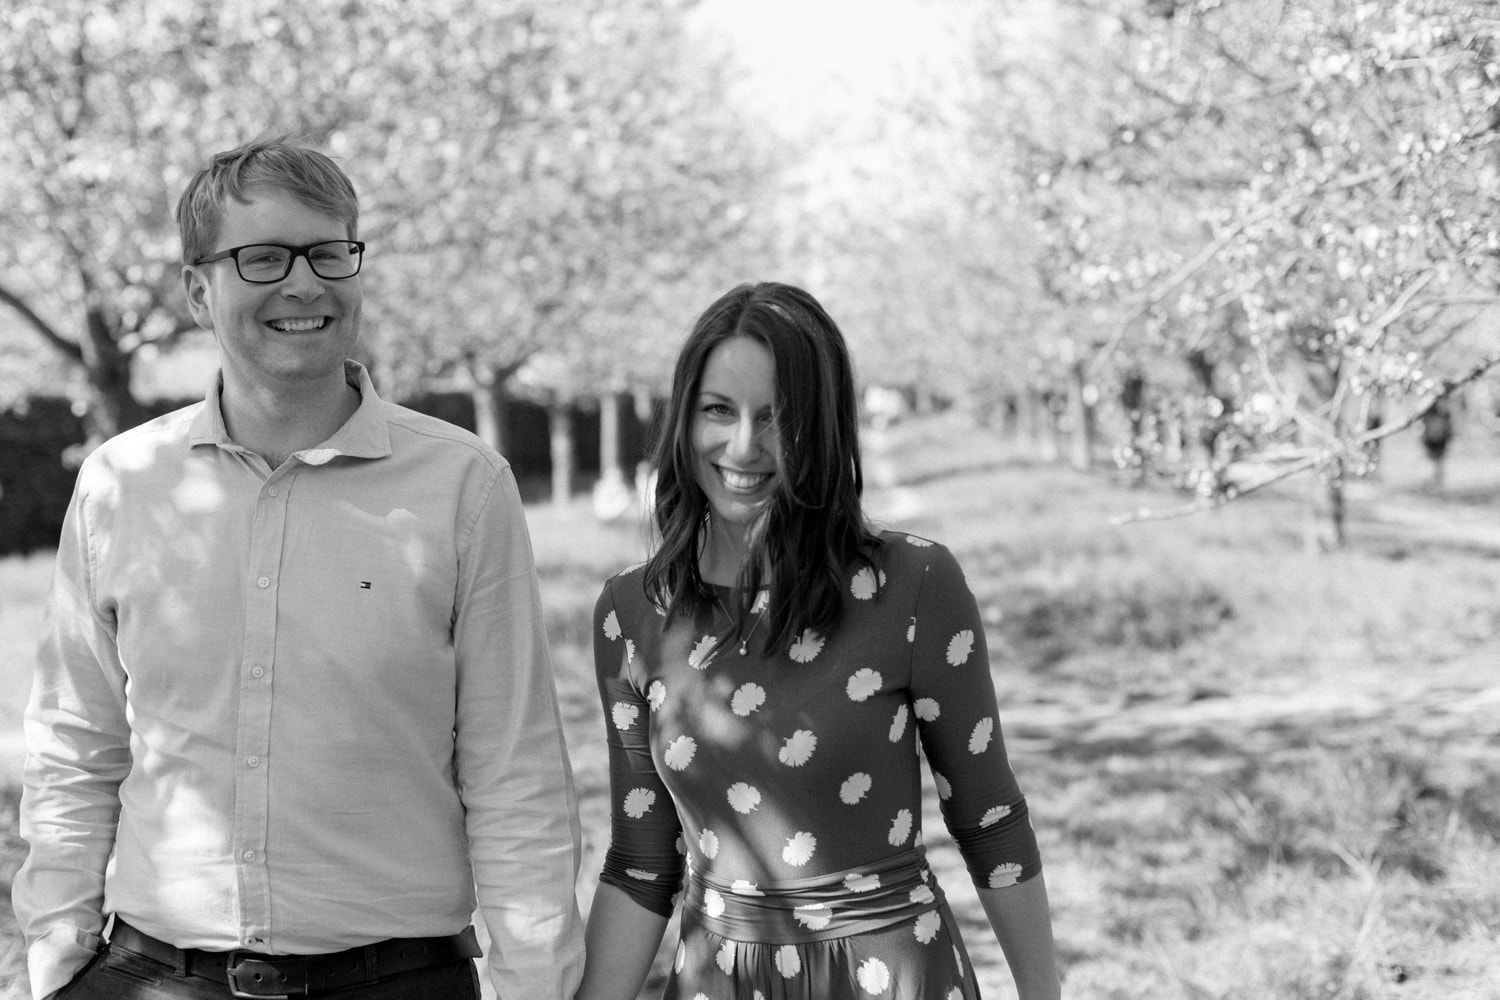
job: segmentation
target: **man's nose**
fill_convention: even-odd
[[[310,262],[304,254],[293,259],[289,273],[282,281],[282,292],[288,296],[305,299],[314,299],[324,292],[323,282],[312,269]]]

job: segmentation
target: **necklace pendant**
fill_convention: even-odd
[[[741,656],[747,655],[747,647],[748,643],[747,640],[742,640],[739,648],[739,652]]]

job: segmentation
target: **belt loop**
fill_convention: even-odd
[[[175,948],[173,955],[173,966],[175,975],[179,978],[185,978],[189,975],[190,953],[187,949]]]
[[[371,944],[364,947],[365,985],[371,985],[377,982],[379,977],[378,962],[378,950],[375,944]]]

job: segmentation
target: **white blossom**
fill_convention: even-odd
[[[868,792],[872,786],[872,777],[868,774],[861,771],[852,775],[843,782],[840,791],[840,797],[843,802],[850,805],[858,803]]]
[[[645,788],[636,788],[627,793],[624,803],[624,811],[632,818],[639,819],[649,812],[655,800],[655,792]]]
[[[800,830],[788,839],[782,853],[782,858],[785,863],[794,867],[801,867],[811,860],[816,848],[816,839],[812,833]]]
[[[786,739],[778,755],[781,763],[793,767],[798,767],[806,763],[811,757],[817,745],[818,740],[815,734],[802,728]]]
[[[822,650],[826,639],[812,629],[807,629],[793,643],[789,650],[789,656],[794,662],[804,663],[812,661]]]
[[[883,682],[882,676],[871,668],[860,668],[849,679],[846,684],[846,694],[852,701],[863,702],[878,692]]]
[[[878,995],[887,991],[890,986],[890,975],[888,967],[879,959],[871,957],[865,960],[860,966],[856,974],[856,978],[862,988],[870,995]]]
[[[975,756],[984,753],[991,741],[994,728],[993,718],[987,717],[980,720],[975,726],[972,732],[969,743],[969,752]]]
[[[728,788],[727,797],[730,805],[740,814],[748,814],[758,807],[761,800],[761,795],[757,789],[745,782],[736,782]]]
[[[676,738],[668,745],[663,754],[664,762],[674,770],[680,771],[688,767],[696,753],[696,742],[691,736],[681,735]]]
[[[972,651],[974,643],[974,632],[970,629],[963,629],[956,633],[950,640],[947,648],[946,657],[948,663],[953,666],[960,666],[968,660]]]
[[[737,689],[731,699],[731,709],[737,716],[747,717],[762,706],[766,700],[766,693],[764,688],[754,682],[747,682]]]

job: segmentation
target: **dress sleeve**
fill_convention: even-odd
[[[669,917],[684,870],[684,858],[678,847],[682,829],[673,801],[655,766],[650,749],[650,703],[632,678],[631,667],[638,647],[634,634],[640,623],[624,620],[616,607],[612,581],[606,585],[595,606],[593,638],[597,680],[604,713],[610,772],[611,816],[611,841],[599,880],[619,888],[645,909]]]
[[[1000,889],[1031,878],[1041,870],[1041,859],[1025,801],[1006,755],[982,621],[974,598],[955,559],[944,547],[933,545],[912,620],[912,700],[922,745],[933,772],[944,819],[960,850],[976,886]]]

